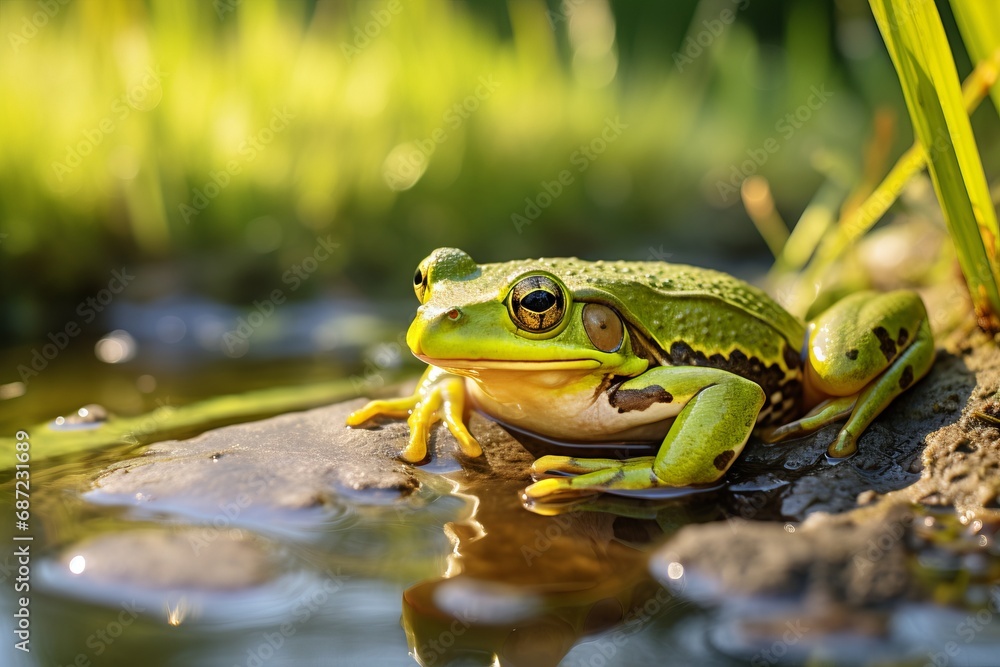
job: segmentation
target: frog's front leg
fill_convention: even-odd
[[[558,472],[577,476],[542,479],[527,487],[523,493],[528,501],[547,501],[605,491],[676,487],[714,482],[721,477],[740,453],[753,429],[764,400],[764,393],[760,385],[729,372],[711,368],[687,366],[660,366],[621,384],[611,397],[613,405],[615,396],[657,396],[662,400],[681,402],[684,406],[677,415],[655,456],[620,460],[575,458],[546,456],[536,460],[531,469],[535,475]],[[648,409],[640,401],[627,401],[637,410]],[[619,413],[626,410],[625,401],[617,401]]]
[[[868,425],[898,396],[928,372],[934,360],[934,343],[924,306],[918,295],[909,291],[897,291],[883,294],[863,292],[852,295],[836,303],[809,324],[807,345],[806,390],[817,398],[826,399],[802,419],[763,433],[765,441],[774,442],[809,433],[849,415],[848,420],[828,450],[831,457],[845,457],[857,450],[857,440]]]
[[[426,458],[430,427],[439,420],[444,420],[450,431],[458,442],[464,454],[471,457],[482,455],[481,447],[464,424],[465,389],[464,378],[447,372],[434,366],[428,366],[411,396],[396,399],[371,401],[359,410],[350,414],[347,419],[347,426],[359,426],[376,417],[407,418],[410,434],[408,444],[399,456],[406,461],[416,463]]]

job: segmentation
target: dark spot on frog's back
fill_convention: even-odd
[[[857,359],[859,354],[859,349],[851,349],[846,352],[845,355],[848,359],[853,361]]]
[[[619,413],[645,410],[655,403],[672,403],[673,395],[658,385],[651,385],[641,389],[617,389],[612,392],[609,399],[610,404],[617,409]]]
[[[909,334],[907,329],[901,327],[897,339],[897,345],[901,347],[905,345],[909,338]]]
[[[878,338],[881,350],[887,361],[892,359],[896,355],[897,346],[895,341],[884,327],[879,326],[872,330],[873,334]]]
[[[907,365],[904,370],[899,380],[899,387],[904,390],[910,386],[914,380],[914,376],[913,369],[911,365]]]
[[[792,370],[801,368],[802,360],[800,353],[795,350],[790,346],[786,344],[783,351],[783,355],[785,363],[788,369]]]
[[[717,455],[713,461],[713,465],[719,470],[724,470],[736,454],[733,450],[728,450]]]
[[[734,350],[728,358],[718,353],[708,356],[703,352],[695,350],[685,342],[677,341],[670,345],[668,361],[673,366],[707,366],[721,369],[751,380],[761,386],[765,395],[764,409],[771,405],[773,395],[782,390],[795,380],[786,381],[786,373],[777,362],[766,366],[756,357],[747,357],[741,350]],[[797,371],[802,367],[800,357],[786,344],[783,356],[790,370]],[[788,396],[798,395],[788,391]]]

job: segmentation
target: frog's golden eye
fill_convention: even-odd
[[[621,319],[615,311],[604,305],[593,303],[589,303],[583,307],[582,316],[584,328],[590,340],[597,349],[606,352],[616,352],[622,346],[624,335],[624,329]]]
[[[562,320],[565,313],[565,298],[561,286],[555,281],[545,275],[533,275],[520,280],[512,289],[509,296],[508,307],[511,318],[518,327],[531,333],[543,333],[556,327]]]
[[[425,303],[425,299],[427,284],[427,273],[422,267],[418,267],[415,272],[413,279],[414,290],[417,297],[421,304]]]

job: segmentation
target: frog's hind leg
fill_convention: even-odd
[[[918,295],[907,290],[881,294],[865,292],[852,295],[835,304],[810,323],[806,383],[809,390],[832,399],[817,411],[786,427],[776,429],[770,434],[772,439],[808,432],[845,416],[850,405],[850,414],[846,423],[827,451],[831,457],[846,457],[857,450],[857,440],[870,423],[898,396],[928,372],[934,360],[934,343],[923,304]]]
[[[762,429],[758,434],[763,441],[770,444],[780,442],[787,439],[804,436],[832,423],[842,420],[850,415],[856,404],[858,395],[829,399],[822,402],[801,418],[787,424]]]
[[[843,457],[854,453],[857,448],[857,439],[872,421],[898,396],[916,381],[923,377],[931,368],[935,355],[934,344],[928,322],[924,321],[920,326],[915,340],[881,376],[861,393],[848,421],[839,434],[835,442],[830,445],[828,452],[832,457]]]
[[[524,500],[546,502],[606,491],[631,491],[712,483],[723,475],[744,447],[764,402],[764,392],[756,383],[723,370],[703,367],[665,367],[656,368],[621,385],[620,390],[640,390],[654,387],[684,405],[674,420],[655,457],[640,457],[623,460],[597,459],[592,460],[550,456],[539,459],[533,469],[536,474],[556,472],[577,475],[572,477],[550,477],[536,482],[525,489]]]

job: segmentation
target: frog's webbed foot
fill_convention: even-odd
[[[652,471],[654,457],[641,457],[623,460],[607,459],[581,459],[559,456],[544,456],[534,462],[531,469],[533,478],[539,480],[524,489],[523,496],[525,501],[559,502],[582,498],[606,491],[635,491],[669,486]],[[562,475],[557,477],[549,476],[553,474]]]
[[[445,372],[430,366],[420,381],[413,395],[397,399],[372,401],[357,411],[350,414],[346,420],[348,426],[359,426],[376,417],[407,418],[410,434],[408,444],[399,456],[404,460],[415,464],[427,458],[427,445],[431,427],[438,421],[443,420],[459,444],[464,454],[470,457],[479,457],[482,453],[482,449],[463,421],[465,401],[465,387],[463,378]]]

